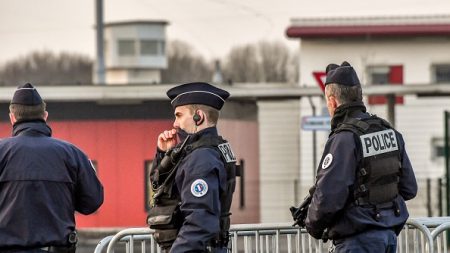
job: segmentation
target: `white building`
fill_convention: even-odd
[[[107,23],[104,25],[105,39],[105,57],[106,79],[106,84],[149,83],[160,83],[161,79],[161,70],[167,68],[166,43],[166,28],[167,22],[163,21],[127,21],[125,22],[119,22]]]
[[[300,41],[300,86],[318,86],[319,77],[324,76],[325,67],[330,63],[339,64],[345,60],[351,63],[356,70],[363,85],[404,85],[435,84],[450,85],[450,16],[439,16],[370,17],[314,18],[304,18],[294,19],[286,32],[287,36]],[[438,215],[437,179],[445,177],[443,152],[444,122],[444,110],[450,110],[450,99],[446,97],[422,97],[414,95],[405,95],[396,99],[394,126],[404,135],[407,149],[420,185],[419,196],[409,203],[412,216],[427,216],[426,179],[431,179],[431,215]],[[313,163],[312,132],[299,129],[299,174],[299,194],[304,195],[313,182],[313,172],[317,165]],[[387,119],[386,97],[371,96],[365,98],[368,111]],[[291,206],[292,197],[283,201],[279,196],[261,196],[262,210],[270,203],[276,202],[278,206]],[[320,159],[322,150],[329,132],[317,132],[316,164]],[[274,221],[273,216],[286,217],[286,210],[271,210],[261,214],[261,222]],[[300,117],[312,114],[311,105],[309,99],[300,99]],[[320,115],[326,106],[322,98],[311,99]],[[264,162],[261,158],[261,172],[264,171]],[[297,168],[293,167],[288,170],[292,172]]]

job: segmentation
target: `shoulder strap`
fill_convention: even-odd
[[[187,146],[186,149],[187,153],[189,153],[196,149],[201,148],[212,148],[219,151],[219,153],[224,163],[225,164],[230,163],[234,163],[236,162],[236,158],[228,142],[225,140],[220,136],[214,136],[216,137],[211,137],[201,138],[197,141]]]
[[[338,133],[342,131],[350,131],[356,134],[356,135],[360,135],[368,131],[370,124],[364,121],[366,120],[362,119],[360,119],[350,118],[339,124],[335,130],[334,129],[333,133]]]
[[[190,144],[186,147],[187,152],[191,152],[196,149],[204,147],[216,147],[222,143],[226,142],[225,141],[221,136],[215,136],[213,137],[204,137]]]

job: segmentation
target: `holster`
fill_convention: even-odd
[[[147,220],[149,227],[155,230],[154,237],[157,243],[163,248],[170,247],[175,240],[177,236],[181,221],[178,200],[174,199],[162,201],[161,200],[158,204],[151,208]]]

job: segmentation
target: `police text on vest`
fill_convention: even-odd
[[[398,149],[398,144],[396,136],[394,130],[390,129],[385,130],[359,136],[361,140],[363,151],[363,156],[366,157],[394,151]]]

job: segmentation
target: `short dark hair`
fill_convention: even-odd
[[[206,115],[208,119],[208,121],[214,125],[216,125],[217,124],[220,112],[216,109],[210,106],[205,105],[201,104],[190,104],[189,107],[192,113],[194,114],[196,110],[202,110]]]
[[[46,104],[43,100],[42,103],[37,105],[30,105],[14,104],[10,104],[9,108],[10,112],[14,115],[17,121],[31,120],[40,119],[44,119],[46,108]]]
[[[327,85],[329,89],[329,95],[333,95],[341,104],[344,104],[352,102],[362,102],[363,97],[362,96],[362,90],[361,85],[350,86],[342,85],[336,83],[332,83]]]

